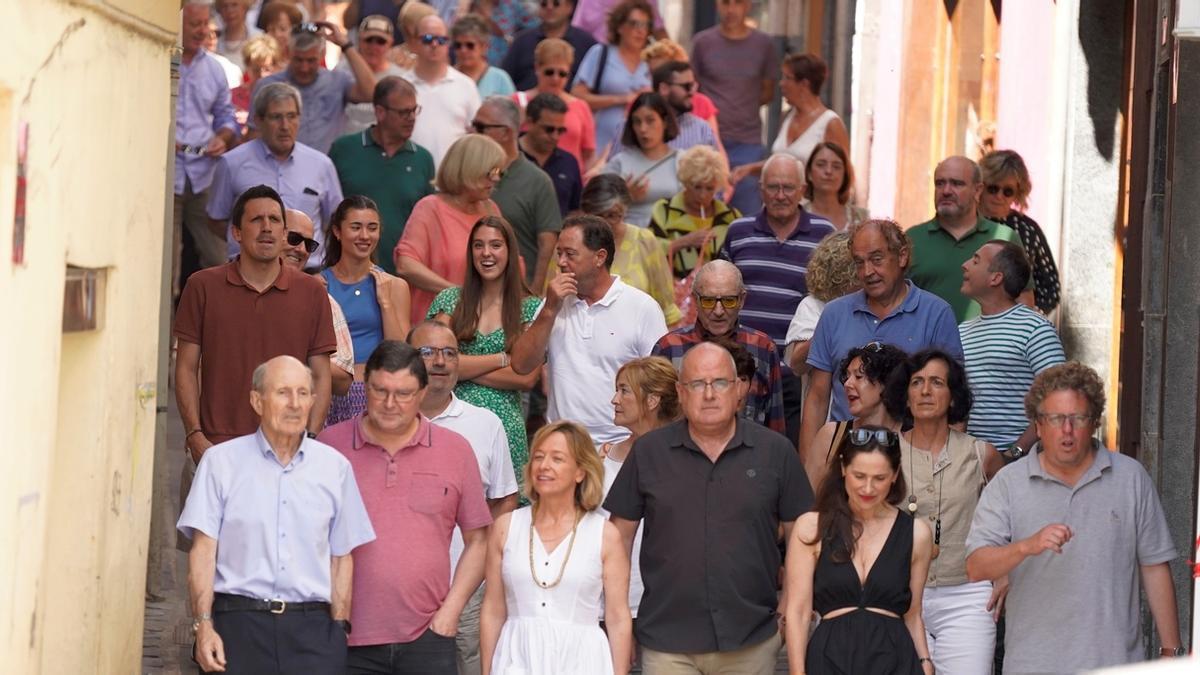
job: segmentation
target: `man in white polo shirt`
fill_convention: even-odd
[[[615,252],[615,243],[611,227],[602,219],[587,214],[565,218],[556,247],[557,262],[560,272],[548,285],[546,300],[530,327],[513,345],[511,365],[516,374],[527,374],[545,362],[549,365],[549,389],[547,421],[572,420],[585,425],[596,444],[619,441],[628,432],[614,425],[610,402],[617,370],[632,359],[649,355],[659,339],[668,332],[661,308],[649,295],[628,285],[609,272]]]
[[[418,324],[409,334],[406,341],[422,355],[429,380],[420,410],[432,423],[458,433],[467,439],[473,450],[479,465],[484,493],[493,520],[516,508],[518,485],[511,458],[507,437],[500,419],[493,412],[461,400],[453,393],[458,381],[459,354],[457,338],[452,330],[445,324],[430,319]],[[482,584],[468,602],[460,616],[458,632],[455,637],[459,675],[474,675],[480,673],[479,654],[479,614],[483,590]],[[464,547],[461,532],[456,527],[450,545],[450,570],[455,570]]]
[[[428,150],[433,156],[435,167],[439,164],[449,147],[454,141],[468,132],[468,127],[482,101],[474,80],[450,66],[447,28],[440,17],[432,15],[422,19],[417,25],[418,45],[413,69],[402,71],[401,76],[412,83],[417,91],[417,102],[421,108],[412,135],[412,141]]]

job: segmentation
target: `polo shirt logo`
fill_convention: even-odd
[[[749,469],[745,471],[748,478],[755,478],[757,474],[755,469]]]

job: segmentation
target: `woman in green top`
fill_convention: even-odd
[[[471,228],[466,254],[469,261],[463,286],[447,288],[436,295],[427,315],[447,323],[456,333],[460,348],[458,396],[464,401],[491,410],[500,418],[504,426],[516,475],[520,477],[528,458],[527,437],[522,413],[520,392],[530,390],[537,381],[538,369],[526,376],[516,375],[509,365],[508,350],[534,317],[541,302],[528,291],[520,268],[516,237],[510,224],[498,216],[483,216]]]

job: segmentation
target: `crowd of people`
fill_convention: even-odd
[[[784,650],[791,673],[1063,673],[1145,659],[1138,599],[1144,590],[1164,656],[1183,655],[1169,564],[1177,555],[1152,481],[1138,462],[1104,448],[1096,438],[1106,403],[1099,375],[1068,357],[1052,321],[1061,286],[1049,243],[1025,210],[1032,185],[1022,157],[1010,150],[945,158],[933,171],[934,217],[906,228],[858,204],[846,125],[820,98],[828,68],[815,54],[777,54],[774,41],[750,22],[751,0],[715,0],[719,24],[692,37],[690,54],[668,37],[655,0],[476,0],[350,2],[344,27],[322,20],[323,2],[185,0],[176,130],[174,388],[186,442],[178,546],[187,553],[195,660],[203,672],[611,675],[638,665],[648,674],[771,673]],[[776,138],[766,144],[760,112],[780,92],[788,108]]]

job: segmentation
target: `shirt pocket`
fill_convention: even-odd
[[[440,515],[445,513],[446,505],[452,497],[450,488],[446,480],[437,473],[427,472],[414,472],[411,477],[408,499],[410,509],[415,512],[432,515]]]

